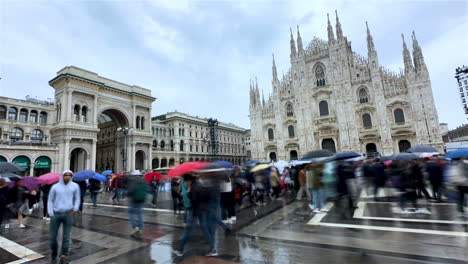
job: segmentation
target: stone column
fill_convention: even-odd
[[[90,162],[91,162],[90,167],[91,170],[95,171],[96,167],[97,156],[96,155],[96,147],[97,141],[96,139],[92,139],[91,155]]]
[[[67,170],[70,169],[70,139],[66,138],[65,141],[65,145],[63,161],[63,170]]]
[[[152,143],[148,144],[147,153],[147,166],[145,166],[146,169],[150,169],[150,170],[154,169],[152,167],[152,144],[150,144]]]
[[[133,143],[130,143],[129,154],[129,168],[128,166],[129,171],[131,171],[135,169],[135,143],[131,142]]]
[[[74,108],[72,104],[72,90],[69,90],[67,93],[67,110],[67,114],[66,121],[71,121],[73,120],[72,115],[73,117],[73,110]]]
[[[32,160],[30,163],[29,174],[30,176],[34,176],[34,164],[35,164]]]
[[[93,119],[92,124],[97,126],[98,125],[97,122],[97,116],[98,112],[97,114],[98,109],[97,105],[98,101],[97,95],[95,95],[94,98],[93,115]]]

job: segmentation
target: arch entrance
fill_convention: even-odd
[[[146,166],[145,165],[146,156],[144,152],[145,151],[140,150],[135,153],[135,169],[138,170],[144,170]]]
[[[101,112],[97,117],[97,123],[99,131],[97,134],[96,155],[96,170],[98,171],[111,170],[115,172],[128,170],[128,148],[129,136],[133,130],[129,127],[129,123],[126,116],[121,111],[114,109],[108,109]]]
[[[81,148],[76,148],[72,150],[70,157],[70,170],[74,172],[77,172],[83,170],[88,169],[86,165],[87,165],[88,154],[85,149]]]

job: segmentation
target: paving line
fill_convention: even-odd
[[[167,209],[149,208],[142,208],[142,210],[147,211],[165,212],[173,212],[173,210]],[[98,208],[99,206],[103,207],[120,208],[122,208],[127,209],[128,207],[129,206],[117,205],[101,204],[97,204]],[[94,205],[91,203],[82,203],[85,205]]]
[[[315,225],[319,224],[322,220],[327,214],[328,213],[318,213],[320,214],[315,214],[315,215],[307,224],[311,225]],[[333,206],[333,203],[329,202],[328,202],[325,207],[329,212]]]
[[[351,224],[347,224],[325,223],[318,223],[315,225],[330,227],[344,228],[361,229],[369,230],[386,231],[399,232],[414,233],[425,234],[436,235],[453,236],[464,237],[468,237],[468,232],[447,231],[433,230],[422,229],[404,228],[393,227],[379,226],[359,225]]]
[[[0,236],[0,248],[1,248],[9,252],[19,258],[21,259],[7,263],[8,264],[16,264],[23,263],[31,261],[38,259],[45,257],[44,256],[25,247],[12,241]]]

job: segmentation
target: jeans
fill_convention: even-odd
[[[209,216],[208,211],[203,211],[197,212],[195,217],[193,210],[187,210],[187,224],[185,227],[183,236],[179,244],[178,249],[179,251],[183,252],[185,246],[193,230],[193,228],[196,224],[197,218],[199,222],[206,239],[211,249],[213,249],[215,245],[214,236],[210,231],[210,227],[211,221],[209,221]]]
[[[62,223],[63,227],[63,235],[62,240],[61,255],[68,255],[70,236],[71,230],[73,222],[73,218],[69,211],[62,213],[55,213],[51,220],[50,225],[50,245],[52,253],[52,258],[56,258],[58,254],[58,249],[57,236],[59,228]]]
[[[151,189],[152,193],[152,204],[155,205],[156,205],[158,196],[159,188],[159,183],[158,185]]]
[[[325,194],[324,189],[312,189],[312,199],[314,207],[319,210],[325,208]]]
[[[457,187],[459,193],[458,204],[458,210],[460,213],[464,213],[465,195],[466,194],[468,194],[468,186],[460,186],[462,185],[458,186]]]
[[[99,192],[98,191],[95,191],[91,192],[91,199],[93,203],[93,205],[96,205],[97,201],[97,197]]]
[[[306,187],[305,184],[304,186],[300,186],[299,191],[298,189],[297,197],[296,199],[298,200],[302,199],[303,195],[303,193],[305,193],[308,199],[311,200],[311,196],[309,191]]]
[[[400,200],[399,203],[401,210],[404,210],[407,203],[407,202],[411,202],[414,208],[418,208],[417,201],[417,195],[416,191],[405,191],[407,192],[403,192],[400,196]]]
[[[132,228],[138,228],[139,230],[143,230],[143,221],[142,208],[144,204],[145,203],[135,203],[131,202],[129,207],[128,208],[129,215],[129,219],[131,223]],[[135,218],[136,215],[136,220]]]
[[[43,195],[42,199],[43,203],[43,217],[48,217],[48,196],[44,195]]]
[[[116,188],[114,195],[112,199],[113,200],[117,200],[119,202],[121,198],[122,190],[121,188]]]

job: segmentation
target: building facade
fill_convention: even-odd
[[[462,106],[464,110],[464,114],[468,116],[468,106],[467,102],[468,98],[468,66],[464,66],[456,68],[456,72],[455,77],[457,80],[458,88],[461,100]]]
[[[245,137],[246,133],[245,129],[233,125],[220,122],[217,127],[217,137],[215,142],[218,146],[218,154],[213,154],[211,145],[213,141],[210,138],[210,129],[208,125],[208,119],[191,116],[183,113],[175,112],[171,112],[166,114],[158,116],[152,118],[152,136],[153,134],[152,153],[153,158],[152,163],[152,169],[167,168],[189,161],[225,160],[237,165],[243,164],[246,160]]]
[[[305,152],[316,149],[328,149],[334,152],[341,151],[352,151],[371,154],[379,153],[385,155],[406,150],[411,146],[420,144],[431,145],[442,151],[443,146],[439,128],[438,117],[433,98],[430,78],[421,49],[414,33],[411,35],[413,49],[412,57],[403,37],[403,54],[404,70],[396,73],[389,70],[379,64],[378,55],[369,29],[367,26],[367,57],[360,56],[353,51],[351,43],[344,34],[337,14],[335,32],[328,18],[328,41],[314,37],[307,47],[303,46],[302,39],[298,28],[296,42],[291,30],[290,49],[290,70],[279,79],[274,58],[272,69],[272,93],[267,99],[261,98],[257,82],[251,81],[250,92],[251,150],[253,159],[270,160],[293,160],[301,157]]]

